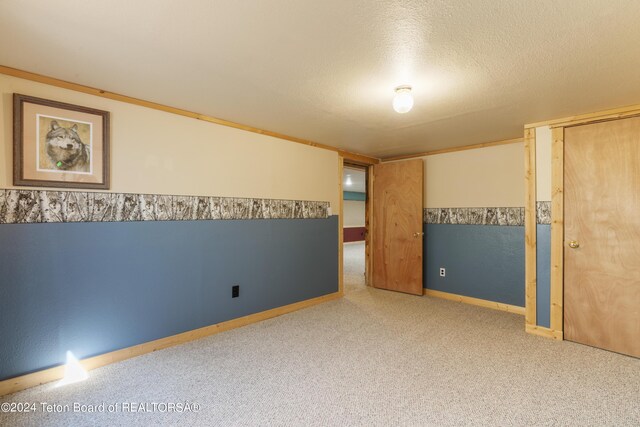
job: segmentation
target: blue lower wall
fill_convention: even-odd
[[[537,227],[536,274],[536,313],[537,325],[550,328],[550,277],[551,263],[550,250],[551,246],[550,239],[551,225],[538,224]]]
[[[524,226],[502,226],[447,224],[425,224],[425,245],[424,268],[425,288],[524,307],[525,303]],[[439,277],[439,267],[446,267],[446,277]]]
[[[78,358],[84,358],[338,291],[338,218],[334,216],[326,219],[195,221],[31,224],[0,224],[0,380],[64,363],[66,350],[71,350]],[[232,284],[240,284],[240,298],[231,299]]]

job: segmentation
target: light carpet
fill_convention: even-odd
[[[345,292],[360,290],[364,289],[366,287],[365,280],[365,242],[353,242],[344,244],[343,249],[343,272]]]
[[[640,426],[640,360],[568,342],[558,342],[526,334],[522,316],[426,297],[418,297],[367,288],[351,283],[344,298],[173,348],[163,350],[91,371],[88,381],[57,388],[52,383],[5,397],[0,402],[37,402],[38,412],[31,414],[0,414],[0,426],[174,425],[249,426],[278,425],[309,426],[432,425],[449,426],[472,425],[528,426],[545,425]],[[42,413],[39,402],[99,404],[169,402],[195,402],[202,408],[196,413]]]

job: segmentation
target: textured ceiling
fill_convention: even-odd
[[[194,0],[183,2],[164,0],[55,0],[0,0],[0,64],[173,106],[374,156],[383,157],[518,137],[524,123],[640,103],[640,1],[600,0],[495,0],[491,1],[415,0],[404,1],[294,0]],[[409,114],[399,115],[390,108],[394,87],[401,84],[414,85],[415,107]]]

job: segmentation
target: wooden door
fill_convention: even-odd
[[[423,269],[423,159],[416,160],[378,164],[373,167],[373,178],[372,283],[374,287],[413,294],[422,295],[423,283],[422,279]]]
[[[564,254],[564,337],[569,340],[633,356],[640,357],[640,117],[565,128],[564,203],[565,209]]]

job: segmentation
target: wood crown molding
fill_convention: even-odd
[[[553,128],[558,127],[566,127],[602,121],[612,120],[640,115],[640,104],[633,105],[584,114],[569,116],[562,118],[543,121],[534,123],[526,124],[525,129],[543,126],[548,126]]]
[[[81,364],[86,370],[90,370],[159,350],[175,346],[216,334],[289,313],[342,297],[340,291],[322,296],[287,305],[208,326],[111,352],[81,360]],[[6,395],[60,379],[64,376],[65,365],[55,367],[0,381],[0,396]]]
[[[516,138],[476,144],[458,147],[447,148],[419,153],[414,154],[382,158],[380,162],[387,162],[411,159],[415,158],[447,153],[477,149],[523,142],[524,138],[520,137],[521,138]]]
[[[376,164],[381,160],[377,158],[347,151],[331,146],[314,142],[304,139],[257,128],[210,116],[131,97],[112,92],[54,78],[5,66],[0,65],[0,74],[6,75],[88,94],[121,102],[170,113],[229,127],[276,138],[336,152],[343,157],[354,163],[365,165]]]

